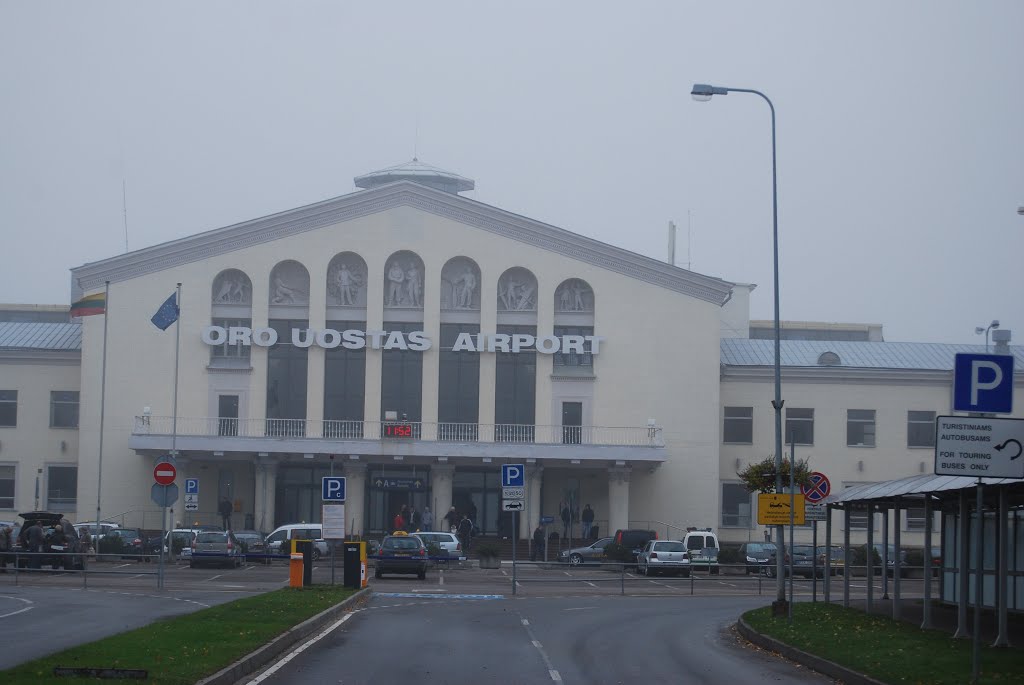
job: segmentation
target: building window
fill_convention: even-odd
[[[229,345],[227,335],[224,343],[211,347],[211,363],[220,360],[243,360],[249,362],[251,346],[238,343]],[[251,319],[235,319],[213,318],[212,325],[219,326],[227,330],[233,327],[251,328]],[[290,342],[290,330],[285,340]]]
[[[495,442],[532,442],[534,438],[536,379],[536,352],[522,350],[519,354],[499,351],[496,355],[495,411]],[[499,325],[496,332],[511,335],[522,333],[536,336],[536,326]]]
[[[304,320],[283,320],[271,319],[268,324],[278,333],[278,342],[267,351],[267,391],[266,402],[267,436],[304,436],[305,430],[307,379],[307,349],[292,345],[291,330],[295,328],[306,329],[309,323]]]
[[[76,510],[77,506],[77,466],[49,466],[47,473],[47,500],[46,509],[53,512],[64,513]]]
[[[14,427],[17,423],[17,390],[0,390],[0,427]]]
[[[0,465],[0,510],[7,509],[14,510],[14,504],[16,465]]]
[[[813,445],[814,439],[814,408],[786,408],[785,413],[785,433],[783,437],[786,444]]]
[[[451,324],[442,324],[439,358],[438,409],[439,432],[438,440],[476,440],[479,411],[480,354],[464,351],[452,351],[460,331],[475,335],[479,330],[479,325]]]
[[[324,415],[324,438],[336,438],[358,439],[363,437],[364,402],[366,354],[366,347],[356,350],[340,346],[325,350]],[[328,327],[338,331],[353,330],[366,330],[365,321],[327,321]]]
[[[423,352],[412,350],[391,349],[381,351],[381,418],[386,417],[388,411],[396,412],[398,421],[414,423],[414,436],[418,438],[420,434],[419,424],[422,420],[422,402]],[[388,323],[390,331],[402,331],[407,337],[410,332],[422,330],[424,326],[420,323]]]
[[[722,527],[751,528],[751,494],[743,484],[737,483],[722,483],[722,500],[721,523]]]
[[[752,444],[753,424],[753,407],[724,407],[723,443]]]
[[[935,426],[936,413],[933,411],[908,411],[907,426],[907,446],[912,448],[916,447],[929,448],[934,448]]]
[[[553,356],[553,367],[578,367],[593,368],[593,356],[591,350],[592,343],[584,340],[583,353],[571,352],[559,352]],[[594,330],[593,326],[555,326],[552,333],[560,339],[564,336],[594,336]]]
[[[847,413],[847,446],[870,447],[875,447],[875,410],[849,409]]]
[[[51,391],[50,412],[50,427],[57,428],[78,428],[79,422],[79,391]]]
[[[906,529],[913,531],[923,531],[925,527],[925,510],[924,506],[911,506],[905,508],[906,522]]]

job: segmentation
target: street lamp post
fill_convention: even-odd
[[[975,333],[981,335],[983,332],[985,336],[985,341],[986,353],[989,353],[989,334],[992,329],[998,329],[1001,323],[997,320],[993,320],[987,327],[976,327]]]
[[[771,117],[772,159],[773,241],[774,313],[774,399],[772,403],[775,414],[775,493],[782,493],[782,415],[783,401],[781,395],[780,310],[779,281],[776,140],[775,110],[772,102],[765,94],[753,89],[718,87],[706,84],[694,84],[691,94],[695,100],[703,102],[710,100],[714,95],[726,95],[732,92],[749,93],[761,97],[769,105]],[[777,553],[776,558],[777,597],[773,605],[773,614],[779,616],[788,615],[788,606],[785,593],[784,550],[784,526],[779,524],[776,528]]]

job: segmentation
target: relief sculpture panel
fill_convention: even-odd
[[[327,279],[327,305],[332,306],[366,307],[366,293],[367,267],[362,258],[353,253],[343,253],[336,256],[329,265]]]

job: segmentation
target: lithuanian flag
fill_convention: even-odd
[[[70,311],[70,317],[79,317],[105,313],[105,293],[99,293],[93,295],[87,296],[72,304]]]

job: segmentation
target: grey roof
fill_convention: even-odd
[[[371,188],[401,180],[407,180],[430,186],[448,192],[458,192],[475,189],[475,184],[473,180],[422,162],[415,157],[412,161],[396,165],[355,177],[354,182],[358,188]]]
[[[829,496],[824,502],[828,504],[885,499],[901,496],[959,490],[976,486],[978,478],[968,477],[925,474],[895,480],[859,485]],[[983,485],[1023,484],[1023,480],[1006,478],[982,478]]]
[[[77,323],[6,322],[0,322],[0,349],[47,350],[68,350],[77,351],[81,349],[81,324]]]
[[[865,368],[932,370],[952,371],[956,353],[985,353],[985,345],[899,342],[835,341],[804,341],[780,340],[781,365],[785,367],[820,367],[818,359],[824,352],[832,352],[839,356],[840,362],[830,368]],[[720,347],[722,364],[729,366],[774,366],[774,340],[735,338],[722,338]],[[1018,373],[1024,371],[1024,346],[1011,346],[1010,351],[1015,357],[1015,368]]]

